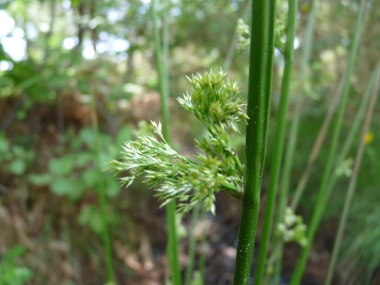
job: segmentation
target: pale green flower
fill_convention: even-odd
[[[108,165],[108,170],[119,173],[129,171],[130,175],[120,179],[122,184],[128,187],[132,184],[136,177],[144,176],[147,184],[156,191],[156,196],[163,201],[162,206],[166,205],[174,200],[178,200],[178,212],[186,215],[196,204],[203,203],[206,209],[215,212],[215,192],[225,191],[232,196],[240,199],[242,195],[243,171],[239,160],[230,145],[230,137],[238,133],[237,124],[241,122],[246,122],[248,118],[243,109],[245,105],[244,100],[240,98],[234,99],[240,90],[237,83],[226,80],[226,74],[221,71],[215,72],[211,71],[203,76],[199,74],[188,79],[195,89],[177,100],[185,109],[193,113],[203,124],[209,132],[209,137],[196,139],[197,146],[205,152],[194,155],[194,160],[189,159],[176,152],[165,140],[162,133],[161,123],[157,124],[152,121],[154,132],[160,137],[162,142],[151,136],[141,136],[137,140],[124,142],[121,161],[112,160]]]

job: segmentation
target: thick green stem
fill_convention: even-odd
[[[155,48],[156,66],[158,75],[159,89],[161,96],[161,112],[163,120],[163,134],[166,141],[170,144],[169,115],[168,99],[169,93],[168,73],[167,69],[168,65],[168,60],[165,60],[165,65],[162,59],[160,38],[157,23],[157,17],[155,9],[155,0],[151,0],[151,9],[153,25]],[[176,203],[172,201],[166,208],[168,236],[169,259],[172,281],[174,285],[181,284],[181,277],[180,266],[178,256],[178,241],[176,229],[175,218]],[[167,41],[168,36],[164,37]],[[165,47],[168,44],[164,44]]]
[[[331,144],[323,175],[321,186],[319,190],[314,210],[308,230],[308,240],[307,244],[304,248],[298,261],[293,275],[291,280],[290,285],[296,285],[300,284],[303,273],[313,241],[317,229],[323,214],[326,204],[327,197],[326,196],[326,186],[332,170],[333,161],[337,146],[339,135],[343,124],[343,120],[348,98],[350,87],[350,79],[352,74],[357,52],[361,29],[361,24],[366,0],[361,0],[360,8],[357,19],[353,43],[350,55],[349,64],[347,70],[345,83],[342,96],[341,103],[339,107],[337,119],[334,130]]]
[[[94,90],[92,90],[93,99],[92,106],[91,116],[93,128],[94,136],[94,141],[96,156],[96,164],[98,172],[98,190],[100,207],[103,229],[102,233],[103,235],[103,241],[105,249],[106,264],[107,276],[108,283],[114,282],[113,268],[112,263],[112,254],[110,238],[108,223],[107,218],[106,204],[105,185],[102,168],[100,156],[101,152],[100,150],[101,146],[100,145],[98,124],[98,120],[96,112],[96,104]]]
[[[379,68],[376,68],[377,72],[376,77],[376,83],[373,89],[370,101],[368,107],[365,120],[362,131],[361,138],[355,161],[353,172],[348,189],[343,210],[340,221],[332,255],[327,274],[325,285],[330,285],[332,280],[334,271],[341,245],[344,231],[347,220],[352,199],[356,185],[356,182],[360,167],[364,148],[365,144],[365,137],[369,129],[378,93],[380,76]]]
[[[282,158],[284,137],[285,133],[287,111],[293,61],[294,49],[294,41],[296,30],[297,0],[288,0],[289,4],[286,41],[284,56],[285,60],[284,73],[282,81],[281,94],[277,124],[274,153],[272,162],[270,178],[265,211],[264,216],[264,220],[258,256],[257,267],[256,266],[254,285],[261,285],[265,268],[267,251],[271,232],[275,201]]]
[[[272,71],[271,65],[273,58],[274,13],[276,5],[275,1],[265,0],[267,1],[252,1],[252,5],[250,55],[249,78],[248,103],[247,112],[250,119],[248,123],[246,135],[246,174],[245,191],[242,203],[242,211],[240,225],[234,280],[234,285],[248,284],[250,277],[251,268],[260,204],[260,199],[262,176],[262,170],[264,166],[264,153],[267,140],[265,134],[265,129],[267,122],[266,105],[269,101],[271,80],[267,78]]]
[[[186,285],[190,285],[191,283],[192,276],[194,264],[195,253],[196,243],[195,232],[195,228],[199,218],[200,206],[196,205],[193,210],[192,212],[191,225],[189,241],[188,258],[188,263],[186,269],[185,276],[185,280],[184,284]]]

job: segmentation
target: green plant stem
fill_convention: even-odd
[[[313,148],[308,160],[307,165],[300,179],[294,194],[292,198],[291,207],[293,210],[295,212],[309,177],[310,172],[313,165],[318,155],[323,142],[336,110],[339,104],[342,93],[343,86],[345,77],[346,69],[345,70],[340,81],[332,102],[326,115],[323,123],[317,138],[313,146]],[[289,187],[290,181],[287,184],[287,187]]]
[[[319,134],[317,139],[313,147],[313,149],[308,161],[307,167],[305,169],[298,184],[292,199],[291,206],[294,211],[295,211],[297,207],[309,177],[310,172],[313,164],[318,154],[326,133],[334,114],[337,107],[339,103],[342,92],[345,76],[347,69],[343,75],[334,99],[326,116]],[[362,20],[362,30],[364,30],[367,22],[365,16]],[[346,143],[349,141],[346,140],[345,145],[347,144],[348,148],[351,145]],[[368,96],[367,105],[370,95],[370,91]],[[343,160],[346,156],[344,154]],[[329,182],[331,185],[331,178]],[[368,14],[368,11],[364,13]],[[365,106],[363,110],[364,113]],[[351,132],[353,128],[349,131]]]
[[[380,68],[380,64],[378,64],[377,67],[372,74],[368,85],[365,93],[362,100],[358,111],[355,117],[353,124],[352,124],[348,135],[342,148],[342,150],[339,155],[336,164],[338,167],[346,159],[350,149],[356,137],[366,109],[368,105],[375,82],[376,74]],[[327,185],[326,189],[326,193],[327,193],[326,197],[330,197],[333,189],[339,177],[334,171]]]
[[[102,168],[100,156],[101,153],[100,148],[99,131],[98,124],[98,120],[96,112],[96,104],[94,90],[92,90],[93,98],[92,102],[91,117],[94,135],[94,141],[96,156],[96,164],[99,176],[98,179],[98,189],[100,208],[103,227],[103,240],[105,249],[106,265],[108,283],[114,282],[113,268],[112,261],[112,254],[109,229],[107,218],[106,204],[105,185]]]
[[[192,212],[191,225],[189,242],[188,257],[189,260],[187,266],[185,274],[185,280],[184,284],[186,285],[190,285],[191,283],[192,276],[194,264],[195,253],[196,243],[195,232],[195,228],[199,218],[200,206],[196,205],[193,210]]]
[[[299,181],[295,192],[292,199],[291,207],[295,211],[301,198],[303,192],[307,183],[311,169],[322,145],[324,139],[328,128],[338,105],[342,94],[343,85],[347,68],[343,75],[334,99],[326,116],[321,129],[315,142],[306,167]],[[366,20],[365,16],[362,20],[362,29],[363,31],[366,24]],[[348,139],[344,142],[346,147],[350,148],[351,144],[347,144],[349,140]],[[364,105],[367,106],[370,95],[370,91],[366,97],[368,97],[367,103]],[[338,160],[337,165],[342,162],[346,155],[344,155],[342,160]],[[350,133],[357,133],[352,131],[354,128],[352,126]],[[331,178],[328,185],[330,185],[333,178]],[[359,128],[359,121],[356,127]],[[364,112],[366,107],[364,107],[363,112]],[[371,79],[374,75],[373,72]],[[344,150],[340,153],[343,154]],[[328,190],[327,193],[331,193]],[[327,185],[327,190],[329,187]]]
[[[169,1],[165,0],[161,2],[164,4],[162,11],[162,19],[163,49],[163,55],[164,75],[164,90],[167,92],[166,97],[167,99],[169,96],[169,45],[169,25],[167,19],[167,8],[168,2]]]
[[[274,274],[274,280],[273,284],[275,285],[280,284],[281,267],[282,263],[283,254],[284,242],[282,239],[278,239],[278,243],[276,243],[274,250],[275,257]]]
[[[279,205],[277,211],[275,223],[275,230],[278,224],[282,221],[287,203],[290,184],[290,178],[294,154],[297,141],[297,137],[300,115],[302,107],[303,99],[299,98],[296,103],[294,114],[290,129],[289,138],[285,154],[281,186],[279,193]],[[302,54],[299,75],[299,83],[300,89],[297,94],[300,94],[305,80],[305,77],[311,51],[314,28],[315,27],[316,13],[318,5],[318,0],[313,0],[312,6],[306,30],[306,32]],[[283,241],[279,239],[275,233],[273,239],[273,252],[276,258],[273,259],[276,263],[274,270],[275,279],[274,284],[278,284],[280,275],[282,256]]]
[[[276,132],[274,153],[271,167],[270,179],[264,216],[264,220],[258,255],[257,266],[256,265],[254,284],[258,285],[262,284],[266,262],[266,258],[271,231],[274,208],[281,165],[285,132],[287,111],[293,61],[294,53],[294,41],[296,30],[297,0],[288,0],[289,4],[286,41],[284,56],[285,60],[284,73],[282,80],[281,94]]]
[[[246,171],[245,191],[242,202],[242,210],[239,233],[236,262],[234,276],[234,285],[248,284],[250,275],[260,204],[260,199],[262,176],[262,170],[264,166],[265,147],[267,140],[265,133],[265,128],[267,124],[266,104],[270,101],[270,90],[271,80],[267,79],[272,70],[273,53],[274,17],[276,5],[275,1],[252,1],[252,5],[250,55],[249,78],[248,103],[247,112],[250,119],[247,126],[246,139]]]
[[[223,69],[226,73],[230,68],[239,40],[239,35],[237,31],[237,25],[236,25],[234,34],[233,35],[231,42],[228,49],[226,57],[223,64]],[[246,2],[247,3],[241,18],[244,20],[244,19],[248,17],[250,10],[250,4],[251,6],[250,0]]]
[[[153,24],[156,62],[157,71],[158,75],[159,89],[161,96],[161,112],[163,120],[163,134],[166,141],[170,144],[169,115],[168,98],[169,94],[168,89],[169,85],[165,76],[169,72],[165,70],[165,66],[162,60],[161,53],[161,46],[159,32],[157,24],[157,17],[155,9],[155,0],[151,0],[151,11]],[[178,239],[176,230],[175,217],[176,203],[172,201],[166,208],[166,214],[168,233],[168,237],[169,259],[172,281],[174,285],[181,284],[181,277],[180,266],[178,256]],[[166,61],[166,69],[167,67],[167,59]]]
[[[261,176],[263,176],[264,170],[265,161],[267,144],[266,141],[267,141],[269,124],[271,105],[271,101],[273,74],[274,46],[275,31],[276,9],[276,0],[271,0],[271,4],[269,14],[269,25],[268,38],[269,42],[268,51],[268,61],[266,67],[266,94],[267,94],[265,102],[265,112],[264,135],[264,139],[265,143],[263,144],[262,159]]]
[[[203,227],[202,228],[202,235],[200,245],[201,252],[200,250],[199,267],[199,269],[201,277],[201,284],[205,284],[205,277],[206,257],[206,243],[207,239],[205,223],[207,213],[204,207],[202,207],[201,214],[201,219]]]
[[[296,285],[300,284],[303,273],[316,231],[318,227],[326,205],[327,196],[326,198],[326,186],[331,173],[333,163],[333,159],[336,151],[339,135],[342,127],[344,115],[348,99],[350,84],[350,79],[352,74],[357,52],[361,29],[361,20],[363,16],[363,11],[365,6],[366,0],[361,0],[360,6],[357,19],[353,43],[350,55],[349,64],[347,70],[345,82],[343,90],[342,97],[338,112],[337,119],[334,130],[331,144],[322,180],[321,186],[319,190],[313,213],[308,230],[308,240],[307,244],[303,249],[291,280],[290,285]]]
[[[297,142],[297,136],[298,130],[301,111],[303,102],[303,98],[299,98],[296,102],[295,108],[291,125],[290,130],[289,141],[287,146],[286,155],[284,161],[284,167],[282,177],[283,181],[282,184],[282,188],[286,187],[289,188],[291,170],[292,168],[295,149]],[[317,11],[319,0],[313,0],[310,14],[309,19],[307,24],[306,33],[305,37],[304,44],[302,51],[301,61],[299,73],[299,89],[297,93],[301,95],[306,76],[307,68],[310,56],[312,45],[313,36],[316,18]],[[280,200],[283,199],[287,200],[287,196],[284,195],[280,194]],[[281,189],[280,193],[285,193],[289,190],[285,189]],[[278,212],[278,217],[283,217],[283,212]]]
[[[361,138],[355,161],[353,172],[347,192],[346,198],[338,229],[337,235],[335,241],[332,255],[329,266],[326,280],[325,285],[330,285],[332,280],[334,271],[341,245],[346,224],[353,195],[355,190],[357,178],[359,172],[364,149],[365,145],[365,137],[368,131],[371,122],[376,101],[379,87],[380,73],[377,68],[376,81],[375,86],[372,92],[371,98],[368,107],[365,120],[362,131]]]

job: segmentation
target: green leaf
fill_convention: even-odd
[[[24,147],[16,145],[12,147],[12,151],[15,156],[21,158],[25,158],[27,154],[27,153]]]
[[[117,196],[120,192],[121,188],[120,185],[117,180],[110,175],[107,175],[106,178],[106,195],[109,197],[113,197]]]
[[[86,206],[80,213],[78,217],[78,220],[79,224],[84,225],[88,225],[94,232],[98,234],[102,233],[103,229],[103,224],[102,219],[100,213],[98,209],[91,205],[90,206]]]
[[[101,152],[100,155],[100,168],[103,170],[107,168],[107,165],[106,165],[112,158],[113,157],[109,154],[105,152]]]
[[[70,147],[74,150],[79,150],[81,148],[82,144],[82,140],[79,138],[72,138],[70,141]]]
[[[84,183],[87,188],[91,188],[95,187],[98,183],[99,179],[99,172],[98,170],[94,168],[89,168],[91,169],[86,169],[82,174],[82,179]]]
[[[85,191],[86,190],[85,186],[80,179],[74,178],[66,178],[64,179],[59,179],[53,182],[52,187],[52,192],[58,195],[63,195],[67,196],[74,201],[79,199]]]
[[[9,151],[9,143],[7,139],[3,133],[1,133],[0,136],[0,153],[4,153]]]
[[[129,127],[124,127],[120,129],[117,135],[116,142],[117,145],[119,146],[123,145],[124,142],[132,139],[132,135],[131,131]]]
[[[48,185],[51,181],[52,179],[52,175],[49,173],[45,173],[41,174],[31,174],[28,176],[28,180],[32,183],[37,186],[44,186]]]
[[[24,254],[26,250],[25,247],[21,246],[14,246],[4,255],[4,259],[5,259],[7,263],[12,262],[15,258],[20,256]]]
[[[75,158],[76,158],[75,161],[77,167],[83,167],[89,163],[90,162],[95,160],[95,157],[93,153],[88,151],[82,151],[78,153]]]
[[[90,128],[83,128],[79,133],[79,135],[82,141],[91,149],[94,147],[94,134],[92,129]]]
[[[72,172],[73,168],[73,159],[72,155],[67,155],[60,158],[55,159],[49,162],[49,169],[52,173],[63,176],[68,175]]]
[[[14,159],[8,166],[8,171],[13,174],[16,175],[21,175],[25,172],[26,168],[26,164],[24,160],[20,159]]]

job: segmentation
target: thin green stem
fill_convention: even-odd
[[[282,261],[283,255],[284,242],[281,238],[280,240],[277,236],[278,240],[278,244],[277,242],[274,248],[275,261],[274,270],[274,280],[273,284],[275,285],[280,284],[281,270]]]
[[[246,179],[239,233],[234,279],[233,285],[248,284],[250,277],[251,268],[260,204],[260,199],[262,176],[262,170],[264,166],[265,148],[267,141],[265,134],[265,130],[267,122],[266,110],[270,95],[271,78],[273,55],[274,17],[276,5],[276,1],[265,0],[267,1],[252,1],[250,55],[249,78],[248,101],[247,113],[250,119],[247,126],[246,139]]]
[[[345,77],[346,69],[345,69],[335,93],[333,100],[326,115],[323,123],[317,138],[313,146],[313,148],[308,160],[307,165],[300,179],[292,199],[291,207],[295,213],[296,209],[305,187],[308,180],[311,169],[318,155],[324,139],[326,135],[328,129],[334,116],[336,110],[339,104],[342,93],[344,81]],[[287,184],[288,188],[290,184],[290,180]],[[290,172],[288,176],[290,177]]]
[[[350,79],[353,72],[353,68],[355,61],[359,42],[363,12],[367,0],[361,0],[360,6],[357,19],[353,43],[350,55],[342,97],[338,112],[337,119],[334,130],[331,144],[322,180],[321,186],[319,190],[314,210],[308,230],[308,240],[307,244],[303,249],[300,257],[298,261],[293,275],[291,280],[290,285],[296,285],[300,284],[303,273],[314,238],[314,236],[318,227],[326,205],[326,188],[328,180],[331,174],[334,156],[336,151],[339,136],[343,124],[343,120],[348,98],[350,86]]]
[[[254,285],[262,285],[266,261],[266,257],[270,238],[275,203],[280,170],[281,166],[284,139],[286,123],[286,119],[291,78],[294,53],[294,42],[296,30],[297,0],[288,0],[289,6],[288,14],[286,42],[284,54],[285,62],[283,79],[282,80],[281,95],[279,107],[279,111],[277,123],[274,152],[271,171],[265,211],[264,216],[264,220],[258,255],[257,268],[256,266]]]
[[[162,2],[164,6],[162,10],[162,24],[163,44],[163,55],[164,75],[164,89],[166,92],[166,98],[170,97],[169,96],[169,44],[169,25],[167,19],[167,8],[168,2],[169,1],[166,0],[162,1]]]
[[[163,119],[163,134],[166,141],[170,144],[169,115],[168,99],[169,95],[169,84],[167,79],[168,73],[167,69],[168,65],[168,60],[165,60],[166,64],[163,63],[159,32],[157,22],[157,17],[155,9],[155,0],[151,0],[151,10],[153,25],[155,49],[156,66],[158,75],[159,89],[161,96],[161,112]],[[178,285],[181,284],[181,275],[178,254],[178,239],[176,230],[175,217],[176,203],[172,201],[166,208],[166,214],[168,233],[168,237],[169,259],[172,281],[174,285]],[[168,35],[164,38],[168,41]],[[166,46],[167,42],[163,45]],[[164,23],[168,23],[165,20]]]
[[[228,49],[226,57],[223,64],[223,69],[225,72],[229,70],[235,53],[236,52],[236,48],[238,44],[239,38],[239,34],[237,31],[237,24],[232,39]],[[250,5],[251,5],[250,1],[248,0],[245,8],[241,18],[243,18],[243,20],[249,16],[250,9]]]
[[[364,124],[362,130],[361,138],[355,161],[353,172],[347,192],[343,211],[341,217],[336,238],[335,240],[334,247],[331,259],[329,266],[326,280],[325,285],[330,285],[332,280],[334,271],[341,245],[346,224],[353,195],[355,190],[357,178],[359,172],[364,149],[365,145],[365,137],[368,131],[371,122],[376,101],[379,87],[380,73],[377,68],[376,83],[372,93],[370,101],[368,107]]]
[[[106,265],[108,283],[114,282],[113,268],[112,261],[112,254],[109,229],[107,218],[106,204],[105,185],[102,168],[100,156],[101,153],[100,148],[98,121],[96,110],[96,104],[94,90],[92,90],[93,99],[92,102],[91,118],[92,122],[94,137],[94,143],[96,155],[96,164],[98,172],[98,190],[101,216],[103,227],[103,232],[102,230],[103,237],[103,241],[105,249]]]
[[[365,93],[362,100],[358,111],[355,117],[353,124],[352,124],[348,135],[342,148],[342,150],[339,155],[336,164],[338,167],[346,159],[350,149],[356,137],[366,109],[368,105],[375,82],[376,74],[380,68],[380,64],[378,64],[377,67],[372,74],[368,85]],[[326,197],[330,197],[330,196],[339,177],[334,171],[327,185],[326,190]]]
[[[297,138],[300,116],[303,102],[303,98],[299,98],[297,100],[290,129],[290,133],[289,140],[287,147],[286,154],[284,162],[284,168],[282,176],[283,177],[282,188],[286,187],[286,189],[281,189],[280,193],[286,193],[288,192],[287,188],[289,188],[290,184],[290,176],[292,168],[295,149],[297,142]],[[302,51],[301,61],[299,73],[299,89],[297,93],[301,95],[307,72],[307,68],[311,52],[313,36],[316,19],[316,17],[319,0],[313,0],[312,6],[306,30],[304,45]],[[285,210],[285,206],[282,212],[278,212],[278,217],[283,217],[283,213]],[[280,195],[280,200],[283,199],[287,200],[287,195],[282,197]],[[285,203],[282,201],[281,204]]]
[[[265,116],[264,133],[264,137],[263,141],[267,142],[266,141],[268,136],[269,121],[270,117],[271,101],[272,88],[273,74],[274,46],[275,30],[276,8],[276,0],[272,1],[269,13],[269,19],[270,17],[268,34],[269,40],[268,53],[269,57],[268,58],[268,62],[266,66],[266,92],[269,96],[266,96],[265,105]],[[263,147],[262,156],[262,161],[261,176],[263,175],[265,162],[267,143],[264,143]]]
[[[204,207],[202,207],[201,214],[201,221],[203,226],[202,231],[202,235],[200,245],[200,252],[199,265],[199,269],[201,277],[201,284],[205,284],[205,278],[206,258],[206,243],[207,239],[205,223],[207,213]]]
[[[196,243],[195,232],[195,228],[199,218],[200,209],[200,205],[196,205],[193,210],[192,212],[191,225],[189,241],[188,256],[188,263],[186,269],[185,276],[185,280],[184,284],[186,285],[190,285],[192,277],[194,264],[195,253]]]

